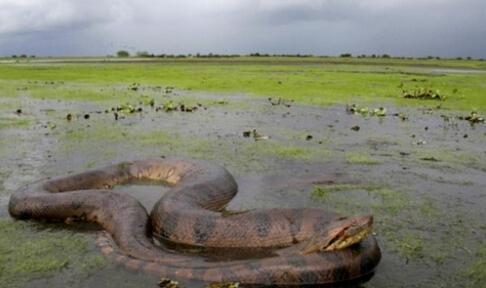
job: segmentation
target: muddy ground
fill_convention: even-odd
[[[100,257],[94,241],[97,230],[92,227],[14,222],[8,217],[7,206],[9,195],[23,185],[42,178],[73,173],[116,162],[165,155],[176,155],[210,160],[225,166],[236,176],[241,191],[228,207],[233,210],[275,207],[319,207],[336,210],[344,214],[374,213],[375,217],[375,233],[384,255],[374,277],[363,287],[456,287],[484,285],[486,195],[486,124],[472,124],[458,118],[466,113],[436,109],[396,107],[386,103],[367,107],[371,109],[386,106],[386,116],[354,114],[341,105],[324,108],[257,99],[243,95],[198,93],[185,91],[175,91],[163,95],[146,93],[154,99],[154,107],[142,98],[131,101],[134,108],[143,108],[140,112],[118,111],[118,120],[112,109],[125,103],[107,102],[71,102],[25,98],[1,98],[0,153],[0,229],[1,281],[9,287],[156,287],[157,279],[118,267]],[[158,187],[140,185],[116,188],[135,195],[149,208],[162,192]],[[193,112],[165,111],[170,100],[176,107],[180,101],[187,107],[199,107]]]

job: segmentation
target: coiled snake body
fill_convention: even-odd
[[[239,282],[243,284],[270,285],[289,285],[326,284],[355,279],[371,273],[380,260],[381,255],[375,239],[371,236],[367,237],[348,248],[334,251],[326,251],[314,245],[327,237],[328,244],[351,228],[341,229],[342,223],[350,220],[331,212],[312,208],[255,210],[229,215],[220,212],[237,193],[237,185],[232,176],[222,167],[201,161],[156,158],[122,163],[65,177],[38,182],[18,190],[10,198],[9,211],[12,216],[19,219],[39,219],[63,221],[67,219],[76,218],[98,223],[109,233],[110,237],[101,237],[98,241],[103,253],[128,267],[155,273],[161,276],[215,282]],[[224,261],[208,261],[205,257],[180,253],[154,244],[153,236],[164,242],[212,248],[282,248],[274,256],[265,258]],[[147,180],[163,182],[174,187],[156,203],[149,217],[144,207],[135,199],[128,195],[109,189],[115,185]]]

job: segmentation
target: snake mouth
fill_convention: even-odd
[[[334,251],[344,249],[362,241],[372,232],[373,219],[373,215],[365,215],[363,216],[359,216],[340,219],[334,223],[327,229],[313,236],[312,238],[305,242],[304,247],[300,251],[301,254],[306,254],[315,252]]]
[[[367,238],[371,234],[372,230],[372,226],[367,226],[361,228],[356,231],[351,232],[351,230],[355,230],[355,228],[345,228],[339,233],[329,242],[328,246],[323,249],[323,251],[331,251],[340,250],[351,246]]]

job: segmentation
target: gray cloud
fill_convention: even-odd
[[[146,50],[155,53],[248,53],[254,51],[273,53],[293,53],[336,54],[347,52],[358,54],[384,53],[423,56],[429,55],[486,57],[486,2],[479,0],[431,0],[427,1],[411,0],[229,0],[167,0],[163,1],[93,0],[84,1],[68,0],[0,0],[0,54],[77,55],[103,54],[114,53],[117,49]]]
[[[11,34],[41,32],[62,29],[75,29],[78,27],[89,27],[113,21],[123,15],[123,11],[127,7],[122,1],[92,0],[77,1],[73,0],[42,0],[38,1],[32,0],[0,0],[0,32],[2,35]]]

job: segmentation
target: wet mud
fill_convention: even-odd
[[[474,124],[458,119],[462,112],[393,106],[387,103],[369,104],[370,108],[386,107],[386,115],[378,116],[349,113],[344,105],[316,107],[256,99],[246,95],[212,94],[176,90],[169,98],[155,98],[155,105],[141,104],[142,111],[124,114],[116,119],[111,108],[123,103],[42,100],[27,98],[1,98],[0,121],[8,124],[0,126],[0,221],[22,231],[16,240],[2,248],[9,257],[20,255],[14,242],[21,242],[41,231],[46,238],[67,234],[73,237],[86,237],[85,249],[74,253],[95,256],[100,254],[94,243],[96,228],[77,228],[71,225],[10,223],[7,208],[9,195],[21,186],[39,179],[67,174],[122,161],[165,155],[205,159],[224,165],[235,175],[241,189],[227,209],[232,210],[278,207],[320,207],[346,214],[374,213],[375,217],[375,233],[384,254],[374,276],[363,287],[473,287],[478,279],[467,273],[479,260],[478,251],[485,245],[486,165],[486,124]],[[157,287],[158,279],[99,260],[90,267],[90,259],[81,257],[69,258],[68,264],[42,272],[25,273],[20,280],[9,280],[12,287]],[[167,188],[151,185],[132,185],[114,188],[135,195],[148,210]],[[203,100],[202,108],[191,112],[155,110],[157,106],[170,101],[195,104]],[[245,132],[254,130],[263,138],[245,137]],[[60,250],[68,248],[61,243]]]

